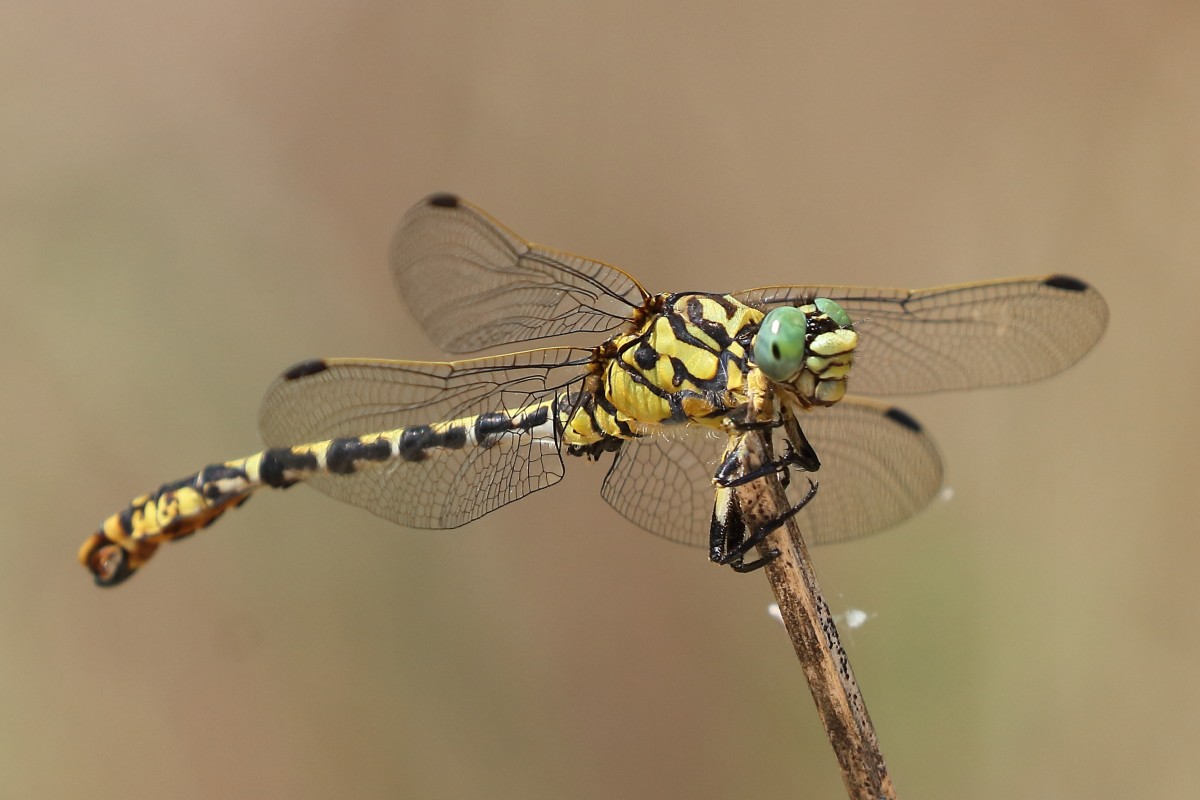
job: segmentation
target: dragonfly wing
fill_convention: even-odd
[[[571,348],[554,348],[451,363],[332,359],[299,364],[274,383],[266,395],[260,414],[260,429],[267,445],[282,446],[460,420],[466,429],[480,413],[506,413],[517,417],[522,410],[570,397],[581,376],[581,365],[588,360],[588,351]],[[505,432],[482,447],[469,440],[456,447],[434,448],[418,460],[394,459],[380,466],[346,475],[318,474],[305,480],[324,493],[411,528],[454,528],[560,480],[564,471],[552,406],[542,424],[529,430],[517,428]]]
[[[538,349],[454,362],[430,362],[346,358],[313,360],[297,364],[280,376],[266,392],[259,414],[260,431],[267,446],[277,447],[431,423],[506,409],[517,409],[569,388],[582,379],[584,368],[591,360],[591,352],[583,348],[562,347]]]
[[[886,530],[913,516],[931,501],[942,485],[942,463],[935,445],[922,428],[903,411],[885,404],[849,397],[832,406],[814,408],[798,417],[804,432],[823,463],[820,470],[810,475],[793,470],[788,493],[795,504],[808,488],[806,476],[820,483],[816,495],[796,519],[808,542],[819,544],[841,541]],[[725,444],[723,438],[689,426],[661,436],[647,436],[624,443],[601,489],[603,498],[627,519],[655,534],[692,545],[707,546],[714,493],[712,479]]]
[[[536,437],[521,433],[506,434],[497,444],[487,448],[469,447],[457,450],[445,450],[419,462],[396,460],[377,470],[364,470],[348,476],[324,474],[311,477],[305,482],[331,497],[365,509],[385,519],[413,528],[443,529],[456,528],[529,494],[557,483],[563,476],[563,461],[553,437]]]
[[[625,518],[642,528],[665,538],[691,545],[707,546],[714,499],[713,478],[728,438],[709,429],[689,425],[667,427],[662,434],[652,434],[624,442],[603,482],[601,496]]]
[[[826,286],[777,286],[749,290],[733,295],[741,301],[765,311],[780,305],[802,305],[817,297],[831,298],[846,310],[860,335],[848,388],[858,394],[903,394],[1025,383],[1054,375],[1075,363],[1097,343],[1108,322],[1108,307],[1098,291],[1078,279],[1058,275],[1016,278],[916,290]]]
[[[390,256],[391,271],[399,293],[433,341],[450,352],[472,352],[499,345],[526,341],[575,332],[609,333],[623,326],[648,295],[634,279],[616,267],[531,243],[479,209],[452,195],[434,194],[406,213],[393,237]]]
[[[943,481],[942,461],[934,442],[914,419],[895,406],[848,396],[835,405],[798,413],[797,419],[821,461],[821,468],[811,475],[793,472],[788,492],[794,504],[808,488],[806,476],[820,484],[815,496],[796,519],[807,541],[817,545],[851,539],[883,531],[900,524],[927,506],[939,492]]]

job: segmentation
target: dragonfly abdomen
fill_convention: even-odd
[[[209,465],[189,476],[160,486],[155,492],[135,498],[125,509],[107,518],[79,552],[80,561],[92,571],[101,585],[113,585],[126,579],[152,555],[160,543],[182,538],[212,524],[226,511],[242,504],[261,487],[286,488],[318,475],[347,476],[386,465],[419,464],[442,452],[473,447],[489,450],[511,435],[557,448],[557,397],[553,397],[514,411],[497,411],[441,422],[293,446],[271,448],[241,459]]]

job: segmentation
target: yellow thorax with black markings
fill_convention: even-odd
[[[637,332],[614,339],[615,355],[607,365],[605,393],[609,402],[637,422],[648,425],[689,422],[718,427],[718,416],[743,403],[749,340],[762,318],[762,313],[742,304],[727,295],[680,294],[663,296],[663,311],[649,318]]]

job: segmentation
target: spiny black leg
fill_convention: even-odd
[[[804,472],[817,472],[820,468],[820,461],[816,453],[801,430],[797,428],[799,434],[798,441],[793,442],[791,435],[788,438],[787,444],[790,452],[794,449],[796,462]]]
[[[757,570],[765,566],[780,555],[779,549],[773,549],[758,559],[752,562],[746,563],[743,557],[739,557],[728,563],[729,567],[740,574],[746,574]]]
[[[815,482],[808,478],[810,488],[803,498],[773,521],[764,525],[761,529],[754,531],[743,545],[743,552],[747,552],[750,547],[756,545],[784,524],[808,504],[816,494],[819,484]]]
[[[737,571],[751,571],[759,568],[779,554],[777,551],[749,564],[743,563],[745,554],[760,543],[768,536],[784,524],[811,501],[817,492],[818,484],[809,479],[810,489],[802,499],[774,520],[753,531],[739,543],[729,549],[718,563],[729,565]]]
[[[731,418],[732,423],[737,430],[742,432],[759,431],[770,431],[783,426],[784,422],[782,416],[778,416],[770,420],[764,421],[749,421]]]
[[[759,431],[769,431],[781,427],[785,424],[782,412],[770,420],[765,421],[751,420],[752,409],[748,404],[731,411],[726,418],[740,432]]]
[[[749,422],[735,421],[734,426],[739,432],[762,431],[768,431],[773,430],[782,426],[784,422],[779,417],[768,421],[759,421]]]
[[[795,453],[790,442],[786,442],[784,456],[772,462],[763,465],[741,476],[728,478],[728,474],[739,462],[728,459],[720,466],[714,478],[715,482],[721,487],[728,488],[739,486],[773,473],[783,473],[782,481],[785,489],[790,481],[788,469],[791,465],[800,465],[804,464],[804,459]]]

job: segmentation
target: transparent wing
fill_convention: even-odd
[[[741,301],[764,310],[781,305],[802,305],[817,297],[828,297],[839,303],[848,313],[860,336],[848,388],[852,393],[901,394],[1024,383],[1053,375],[1072,365],[1096,344],[1108,323],[1108,307],[1098,291],[1078,279],[1057,275],[1006,279],[917,290],[824,286],[783,286],[759,288],[734,294]]]
[[[493,412],[512,412],[546,400],[570,396],[590,353],[576,348],[554,348],[451,363],[333,359],[299,364],[274,383],[264,399],[258,422],[266,445],[276,447],[417,426]],[[556,434],[536,436],[520,431],[506,433],[493,446],[437,450],[421,461],[397,460],[349,475],[318,475],[306,481],[322,492],[410,528],[454,528],[560,480],[564,471]]]
[[[657,535],[690,545],[707,546],[715,495],[712,479],[720,462],[727,438],[713,431],[695,425],[665,427],[663,434],[652,434],[624,442],[603,482],[601,496],[620,514],[638,526]]]
[[[835,406],[811,411],[798,418],[823,466],[812,477],[821,484],[812,502],[799,514],[798,521],[808,540],[819,545],[880,532],[898,525],[926,507],[940,491],[943,481],[942,461],[933,440],[913,418],[893,405],[846,397]],[[808,487],[801,476],[794,474],[789,493],[795,503]]]
[[[942,463],[935,445],[922,428],[903,411],[885,404],[849,397],[834,406],[813,409],[798,417],[802,428],[822,462],[820,470],[810,476],[820,484],[815,497],[796,518],[808,543],[821,544],[844,540],[886,530],[916,514],[932,500],[942,485]],[[671,435],[645,437],[624,443],[601,488],[604,499],[630,521],[660,536],[693,545],[707,546],[714,495],[712,479],[726,441],[692,426],[673,431]],[[804,473],[793,471],[789,495],[795,503],[808,488]]]
[[[503,344],[528,341],[573,332],[610,332],[622,326],[648,295],[634,279],[616,267],[531,243],[475,207],[452,195],[436,194],[425,199],[406,214],[392,239],[390,267],[399,293],[434,342],[450,352],[471,352]]]

